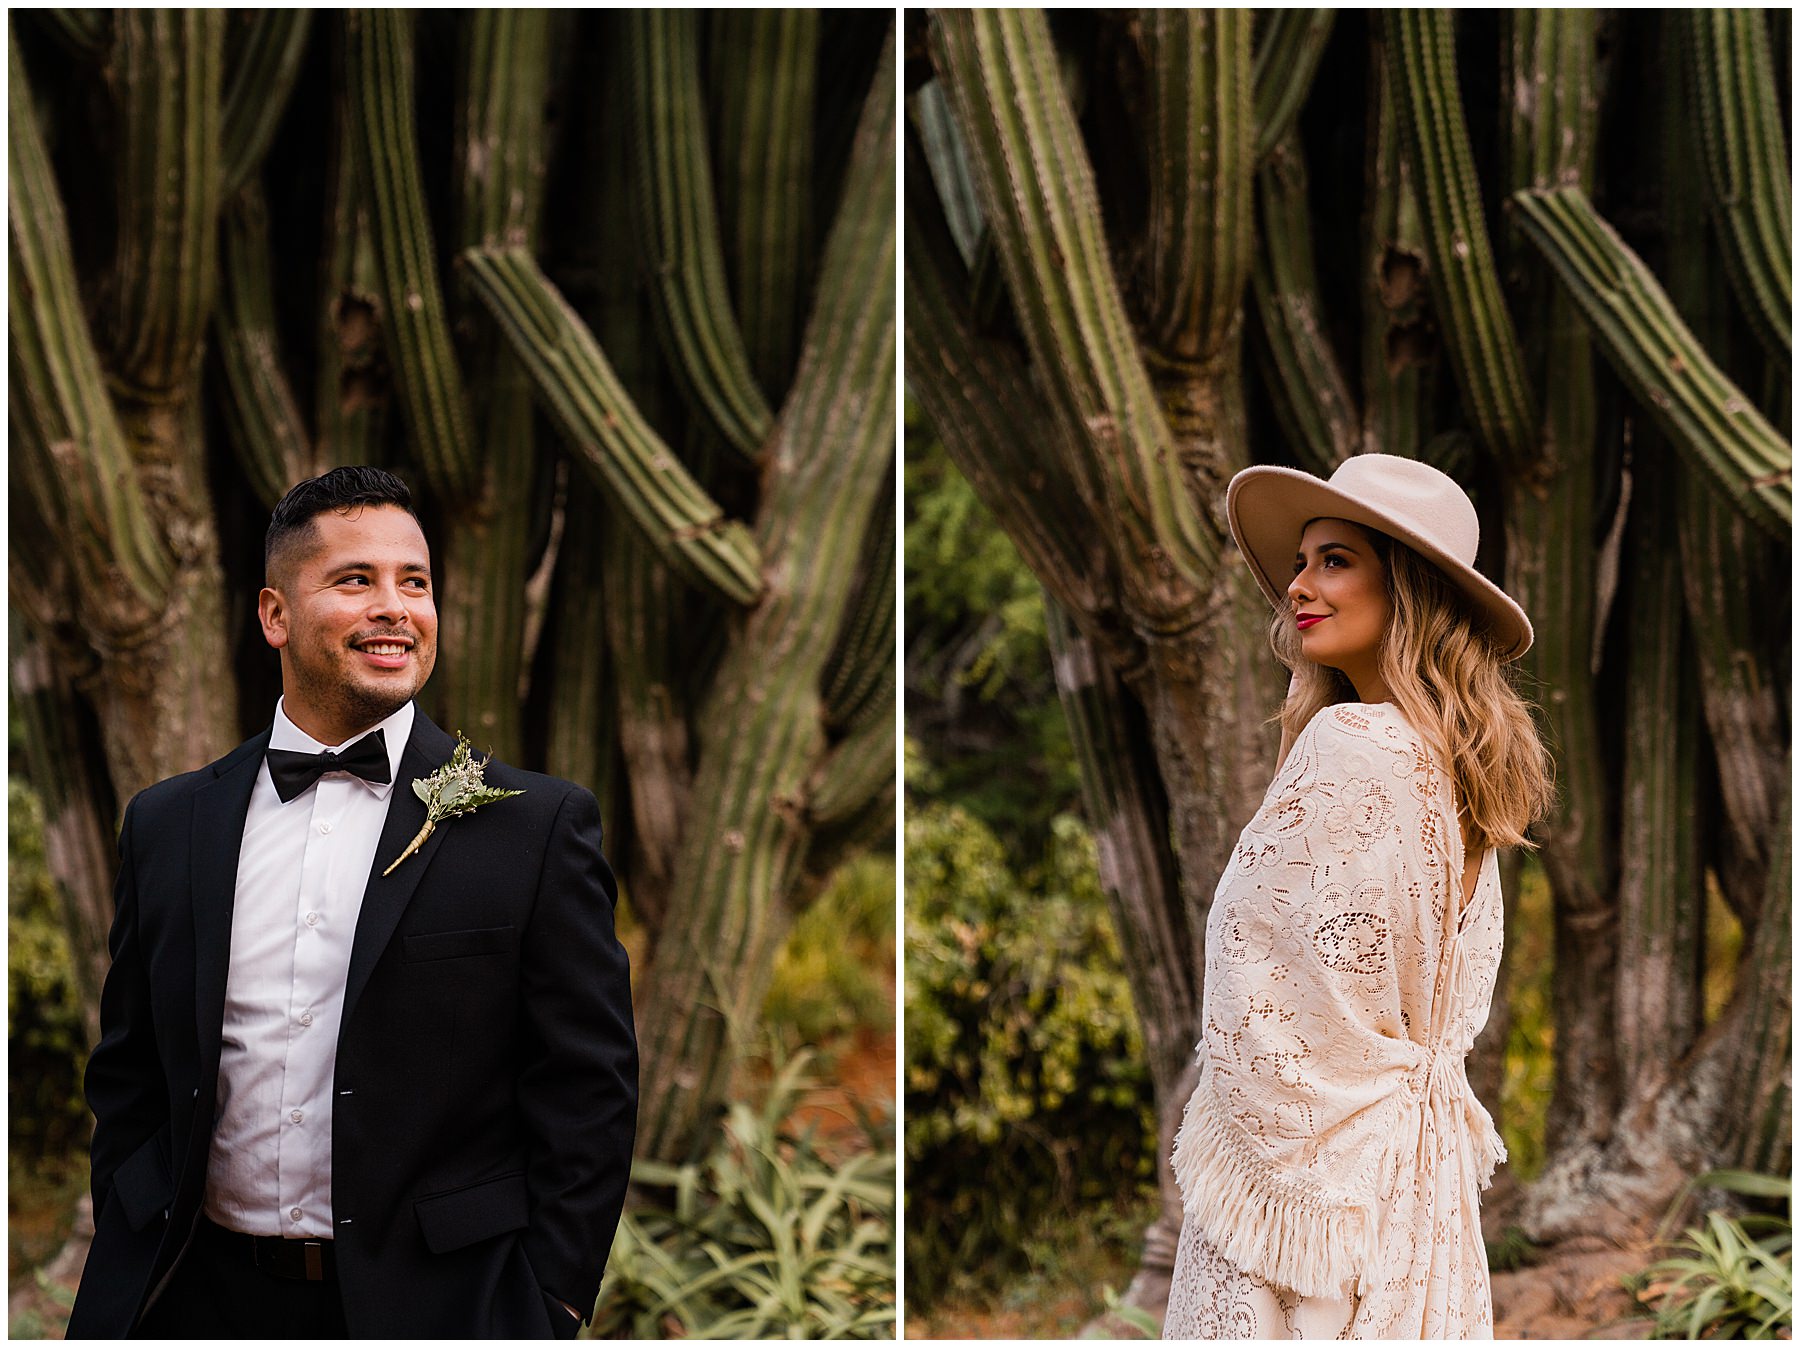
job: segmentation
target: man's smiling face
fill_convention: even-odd
[[[339,744],[380,721],[418,694],[435,665],[437,625],[428,546],[412,513],[398,506],[377,505],[322,512],[271,563],[271,572],[258,604],[265,639],[280,652],[286,713],[299,727],[326,745]]]

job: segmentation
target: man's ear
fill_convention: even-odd
[[[285,598],[279,589],[264,587],[259,594],[258,607],[259,619],[265,640],[271,647],[279,650],[287,644],[289,637]]]

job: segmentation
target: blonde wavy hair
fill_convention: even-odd
[[[1527,703],[1513,687],[1504,662],[1466,600],[1437,567],[1396,539],[1360,524],[1380,560],[1393,614],[1378,651],[1378,670],[1399,709],[1441,763],[1448,763],[1472,847],[1535,846],[1525,832],[1548,813],[1554,798],[1554,766]],[[1357,700],[1357,691],[1344,673],[1305,659],[1290,611],[1278,609],[1271,627],[1271,644],[1277,657],[1296,677],[1277,718],[1290,745],[1317,712],[1332,704]]]

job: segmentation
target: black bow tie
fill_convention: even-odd
[[[351,773],[371,782],[386,783],[391,780],[390,764],[382,730],[377,729],[354,743],[340,754],[329,750],[318,753],[273,749],[266,750],[267,763],[273,783],[282,802],[286,803],[298,796],[327,772],[340,771]]]

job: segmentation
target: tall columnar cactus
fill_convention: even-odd
[[[909,384],[950,454],[1046,588],[1056,672],[1100,846],[1101,873],[1143,1019],[1166,1150],[1185,1090],[1208,895],[1273,763],[1254,726],[1279,700],[1284,677],[1259,655],[1266,608],[1229,587],[1243,572],[1218,535],[1219,487],[1237,462],[1295,462],[1322,474],[1350,452],[1391,451],[1447,465],[1473,493],[1485,524],[1481,564],[1526,605],[1538,634],[1521,676],[1557,761],[1558,803],[1537,834],[1556,898],[1558,1072],[1547,1173],[1516,1210],[1541,1238],[1661,1213],[1662,1196],[1639,1183],[1646,1155],[1668,1176],[1710,1164],[1766,1163],[1785,1092],[1763,1088],[1755,1126],[1730,1130],[1722,1080],[1750,1080],[1745,1054],[1775,1073],[1786,987],[1747,946],[1733,1016],[1754,1046],[1696,1037],[1699,866],[1709,865],[1759,941],[1763,911],[1787,898],[1752,839],[1784,805],[1787,729],[1764,714],[1786,660],[1786,636],[1721,599],[1707,572],[1747,595],[1764,572],[1755,528],[1786,531],[1790,451],[1744,374],[1739,333],[1786,263],[1781,193],[1765,189],[1773,109],[1758,67],[1763,15],[1711,21],[1710,99],[1741,69],[1729,117],[1696,120],[1712,164],[1755,198],[1729,197],[1744,314],[1726,315],[1727,341],[1693,340],[1638,261],[1585,202],[1621,200],[1621,219],[1702,200],[1700,153],[1651,154],[1645,135],[1601,142],[1602,128],[1678,120],[1670,79],[1602,87],[1598,51],[1631,23],[1634,58],[1690,21],[1620,17],[1607,34],[1589,11],[1512,11],[1464,30],[1448,10],[1335,15],[1289,13],[1262,21],[1251,53],[1228,18],[1107,14],[1050,25],[1034,13],[945,11],[911,21],[905,272]],[[1166,1265],[1180,1209],[1172,1203],[1148,1239],[1146,1266]],[[1732,775],[1721,836],[1697,777]],[[1463,90],[1487,86],[1458,62],[1489,61],[1500,100],[1464,106]],[[1242,305],[1249,301],[1261,359],[1240,381]],[[1690,464],[1695,488],[1632,492],[1628,487]],[[1479,1053],[1489,1078],[1506,1031],[1503,997]],[[1231,225],[1255,205],[1255,235],[1244,267]],[[1630,402],[1594,376],[1596,354],[1623,376]],[[1708,248],[1688,240],[1681,257],[1704,269]],[[1644,843],[1624,865],[1619,830]]]
[[[1731,277],[1744,307],[1773,356],[1791,365],[1791,171],[1783,134],[1780,92],[1775,82],[1768,30],[1760,10],[1685,10],[1678,21],[1686,52],[1686,74],[1693,92],[1707,185]]]
[[[649,1145],[668,1158],[703,1145],[790,923],[845,861],[892,829],[894,514],[876,501],[892,491],[894,211],[891,20],[880,14],[662,18],[501,9],[437,14],[132,12],[22,16],[9,36],[14,484],[14,679],[84,970],[103,967],[112,827],[125,798],[151,780],[211,759],[266,722],[280,684],[252,621],[268,505],[295,480],[331,463],[380,463],[408,480],[432,546],[440,613],[438,670],[420,698],[429,714],[516,761],[570,775],[595,789],[638,942]],[[701,53],[743,33],[769,64],[724,94],[701,79]],[[721,219],[706,128],[724,122],[734,189]],[[47,154],[39,116],[106,104],[89,93],[111,92],[112,126],[62,116]],[[117,199],[117,240],[95,236],[110,212],[64,208]],[[633,93],[630,64],[641,53],[655,65]],[[832,128],[862,127],[853,156]]]

